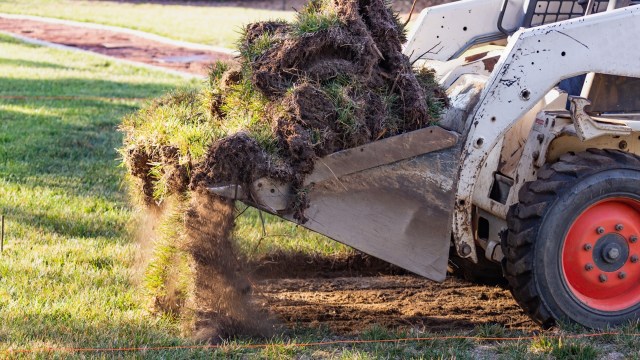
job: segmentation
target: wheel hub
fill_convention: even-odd
[[[593,261],[600,270],[610,272],[618,270],[627,262],[629,254],[629,247],[625,238],[617,233],[609,233],[599,238],[596,242],[593,251]]]
[[[579,214],[567,233],[562,250],[562,268],[567,285],[576,298],[589,307],[603,311],[616,311],[623,310],[640,303],[640,263],[638,259],[640,252],[640,242],[636,242],[640,234],[640,201],[628,198],[610,198],[596,203]]]

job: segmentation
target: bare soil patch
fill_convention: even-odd
[[[477,285],[451,277],[441,284],[413,275],[398,276],[352,277],[293,279],[270,279],[256,282],[254,291],[263,299],[265,307],[281,321],[291,327],[325,327],[338,334],[349,335],[359,333],[375,325],[392,328],[417,328],[428,331],[470,330],[481,324],[500,324],[511,330],[534,330],[540,328],[528,318],[514,300],[508,290],[502,287]]]
[[[216,61],[232,61],[232,55],[217,52],[191,49],[148,39],[130,34],[108,30],[88,28],[77,26],[22,19],[12,19],[0,17],[0,30],[36,39],[64,45],[94,52],[113,57],[200,75],[206,75],[210,64]]]
[[[303,253],[287,253],[282,252],[269,254],[250,262],[247,267],[250,271],[251,277],[255,280],[327,278],[348,277],[368,277],[384,275],[407,275],[407,271],[377,258],[359,252],[347,255],[320,256]]]

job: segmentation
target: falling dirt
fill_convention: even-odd
[[[205,193],[195,193],[185,216],[186,240],[182,246],[190,254],[193,261],[194,286],[193,309],[196,313],[195,334],[196,338],[212,342],[240,334],[251,336],[268,336],[272,330],[266,315],[252,303],[251,285],[244,271],[244,267],[231,241],[231,234],[234,224],[234,208],[233,201]]]
[[[421,330],[437,332],[455,330],[470,330],[481,324],[500,324],[509,329],[530,330],[540,329],[530,320],[513,299],[509,291],[499,286],[489,286],[477,285],[452,277],[441,284],[413,275],[394,276],[282,279],[266,279],[257,282],[255,292],[269,311],[290,327],[328,328],[337,334],[354,335],[375,326],[391,328],[417,328]]]
[[[143,281],[145,271],[153,255],[153,242],[157,237],[157,227],[159,223],[161,215],[160,211],[154,208],[150,208],[138,215],[138,217],[134,223],[135,227],[134,233],[138,248],[133,261],[131,277],[132,281],[137,284],[141,284]]]

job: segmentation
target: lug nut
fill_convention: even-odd
[[[622,231],[624,228],[625,227],[621,224],[616,224],[615,226],[615,230],[618,231]]]
[[[598,226],[600,227],[597,227],[596,232],[597,234],[601,234],[604,233],[605,230],[604,229],[602,226]]]
[[[632,243],[636,243],[638,239],[639,238],[635,235],[631,235],[633,236],[630,236],[629,241]]]
[[[633,263],[634,263],[638,262],[639,258],[638,255],[633,255],[630,257],[630,261]]]
[[[583,248],[584,248],[585,251],[588,251],[592,249],[592,245],[587,243],[588,244],[585,244]]]
[[[593,268],[593,264],[589,263],[585,265],[585,270],[587,271],[591,271]]]
[[[618,278],[620,279],[624,279],[626,277],[626,273],[625,272],[621,272],[618,274]]]
[[[602,282],[606,282],[607,280],[607,276],[604,274],[600,274],[599,277],[599,281]]]

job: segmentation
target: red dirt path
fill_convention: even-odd
[[[12,19],[0,17],[0,30],[36,39],[78,48],[117,58],[129,60],[199,75],[206,75],[208,66],[217,60],[228,61],[232,59],[231,55],[217,52],[191,49],[147,39],[135,35],[107,30],[30,20],[18,19]]]

